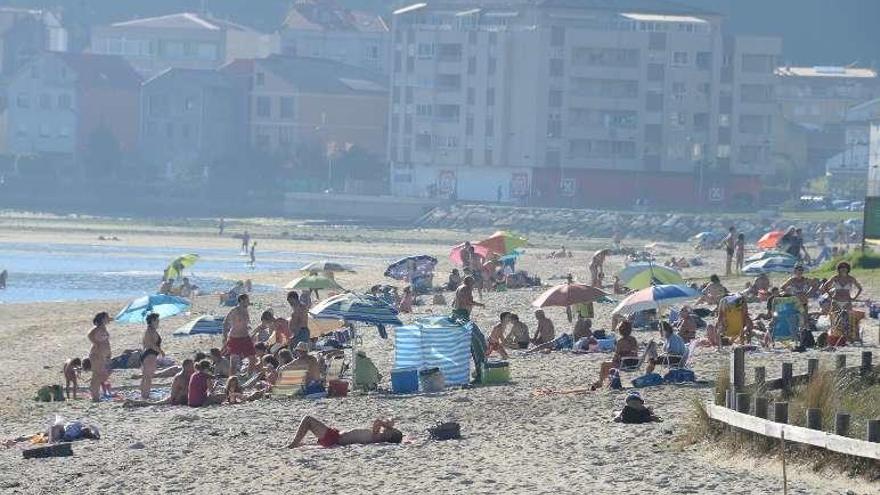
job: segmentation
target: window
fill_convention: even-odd
[[[760,161],[762,153],[762,147],[760,146],[744,145],[739,147],[737,155],[737,162],[744,164],[755,164]]]
[[[553,58],[555,59],[550,59],[550,75],[553,77],[562,77],[564,74],[564,63],[562,59],[557,59]]]
[[[47,138],[51,136],[52,135],[51,130],[51,128],[46,124],[41,124],[39,127],[39,136],[43,138]]]
[[[218,53],[219,51],[217,45],[210,43],[199,43],[197,49],[196,57],[201,60],[213,61],[218,59]]]
[[[472,45],[477,43],[477,32],[475,31],[469,31],[468,34],[468,43]]]
[[[665,66],[662,64],[653,63],[649,63],[647,67],[647,77],[648,81],[657,82],[665,80]]]
[[[717,148],[717,158],[725,159],[730,157],[731,151],[730,145],[723,144],[719,144]]]
[[[646,110],[650,112],[659,112],[663,111],[664,105],[664,98],[663,93],[649,91],[646,96]]]
[[[742,57],[742,71],[750,73],[759,73],[770,74],[773,72],[775,65],[775,61],[774,57],[770,55],[750,54],[744,54]]]
[[[729,127],[730,125],[730,115],[728,114],[719,114],[718,119],[719,117],[719,126],[722,127]]]
[[[689,61],[688,52],[675,51],[673,55],[672,65],[677,66],[684,66],[688,65]]]
[[[280,111],[282,119],[293,120],[295,116],[294,103],[294,98],[289,96],[281,96],[280,99]]]
[[[471,148],[466,148],[464,154],[464,164],[469,166],[473,165],[473,149]]]
[[[60,128],[59,126],[58,136],[62,138],[65,138],[70,137],[70,128],[66,126],[61,126]],[[155,132],[155,126],[154,124],[152,131],[154,134]]]
[[[494,119],[490,117],[486,119],[485,124],[485,136],[488,137],[494,137]]]
[[[545,156],[545,160],[546,164],[544,165],[551,167],[557,167],[561,166],[561,152],[558,150],[547,150]]]
[[[466,126],[465,132],[467,136],[472,136],[474,132],[474,118],[471,114],[466,117]]]
[[[565,28],[560,26],[552,26],[551,29],[551,36],[550,45],[554,47],[560,47],[564,46],[565,42]]]
[[[767,117],[763,115],[748,115],[744,114],[739,116],[738,128],[740,133],[758,135],[769,132],[769,127],[767,124]]]
[[[448,62],[457,62],[461,60],[462,56],[463,48],[461,44],[449,43],[442,43],[437,46],[436,55],[438,60]]]
[[[410,85],[405,88],[405,103],[408,104],[412,104],[413,102],[413,89]]]
[[[459,122],[460,106],[451,104],[438,104],[434,110],[434,115],[436,119],[449,122]]]
[[[697,87],[697,93],[702,97],[709,97],[711,92],[711,83],[700,83]]]
[[[195,97],[190,96],[185,98],[184,105],[184,110],[187,111],[193,110],[195,107]]]
[[[596,79],[580,77],[571,78],[570,85],[573,94],[587,97],[610,98],[620,98],[633,99],[638,97],[638,92],[639,86],[638,81],[632,80],[604,79]]]
[[[547,126],[547,138],[557,138],[561,137],[562,133],[562,123],[560,115],[551,113],[548,117]]]
[[[486,100],[487,105],[491,106],[495,105],[495,89],[493,88],[489,88],[487,89],[486,98],[487,102]]]
[[[497,68],[497,59],[494,57],[490,57],[488,61],[488,74],[493,76],[496,72]]]
[[[686,87],[684,82],[673,82],[672,87],[672,95],[673,99],[680,101],[684,100],[686,96]]]
[[[470,105],[474,105],[475,103],[475,89],[473,88],[468,88],[467,91],[467,104]]]
[[[572,50],[572,64],[576,66],[589,67],[638,67],[640,56],[639,50],[635,49],[609,48],[578,47]]]
[[[271,116],[271,99],[267,96],[257,96],[256,99],[256,113],[258,117],[267,117],[267,118]]]
[[[19,93],[16,98],[16,104],[18,108],[30,108],[30,104],[29,95],[26,93]]]
[[[741,102],[756,103],[772,102],[773,96],[773,86],[764,84],[743,84],[740,86],[741,98]]]
[[[697,52],[696,57],[696,65],[698,69],[704,71],[711,70],[712,66],[712,52]]]
[[[679,112],[669,112],[669,119],[670,127],[674,129],[683,129],[686,124],[686,114]]]
[[[694,130],[704,131],[709,129],[710,122],[710,118],[708,113],[695,113],[693,117],[694,124],[693,126]]]
[[[666,49],[666,43],[667,37],[666,33],[659,33],[653,32],[649,34],[649,49],[652,50],[661,51]]]
[[[437,74],[435,81],[435,88],[440,91],[458,91],[461,87],[461,76],[458,74]]]
[[[392,89],[392,103],[395,104],[399,104],[400,102],[400,87],[395,85]]]
[[[42,110],[50,110],[52,106],[52,100],[51,95],[44,93],[39,96],[39,105]]]
[[[397,73],[401,72],[402,68],[402,56],[401,52],[397,51],[394,55],[394,72]]]
[[[419,43],[417,49],[417,55],[419,59],[430,59],[434,57],[434,45],[429,43]]]
[[[20,138],[24,138],[27,137],[28,133],[28,129],[26,125],[24,124],[19,124],[17,127],[16,132],[16,136]]]
[[[548,103],[549,107],[554,108],[558,108],[562,106],[562,100],[563,98],[562,91],[556,90],[551,90],[548,94]]]
[[[416,104],[416,116],[419,117],[427,118],[431,117],[433,108],[430,104]]]
[[[264,86],[265,82],[265,74],[262,72],[257,72],[255,76],[255,85],[258,86]]]
[[[279,145],[287,147],[293,143],[294,132],[294,128],[290,126],[282,126],[278,128],[278,139]]]
[[[489,32],[489,36],[488,40],[490,45],[494,45],[497,44],[497,32],[493,31]]]
[[[399,116],[396,114],[392,114],[391,119],[391,132],[396,134],[399,130]]]
[[[662,141],[662,125],[658,124],[646,124],[645,127],[645,141],[650,144],[659,145]]]

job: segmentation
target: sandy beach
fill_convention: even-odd
[[[597,377],[599,365],[608,355],[576,355],[568,353],[511,357],[513,384],[452,390],[436,395],[394,396],[383,392],[320,400],[269,399],[241,405],[208,408],[150,407],[129,411],[116,402],[90,403],[84,390],[77,401],[43,404],[32,400],[39,385],[64,382],[60,373],[64,359],[88,354],[87,333],[92,316],[99,311],[118,312],[126,300],[51,303],[0,304],[0,439],[42,431],[56,413],[70,419],[87,418],[101,427],[102,440],[75,442],[74,457],[23,461],[20,448],[0,449],[0,493],[269,493],[281,490],[299,493],[531,493],[591,493],[602,494],[687,493],[782,494],[781,467],[775,460],[736,455],[708,444],[682,446],[681,439],[694,408],[692,401],[711,397],[711,384],[643,388],[642,395],[664,422],[644,425],[624,425],[611,422],[626,392],[602,391],[577,395],[535,396],[535,389],[585,387]],[[363,290],[381,281],[386,262],[407,254],[431,254],[441,260],[435,281],[444,280],[451,266],[448,257],[449,245],[492,232],[388,231],[329,226],[303,228],[277,238],[260,238],[271,230],[254,231],[263,250],[358,257],[357,274],[340,275],[339,282],[348,289]],[[38,220],[0,218],[0,242],[94,243],[98,234],[119,234],[121,246],[166,245],[195,250],[202,248],[239,248],[236,239],[218,237],[209,223],[122,229],[123,223],[91,223],[84,229],[65,219]],[[282,448],[306,413],[343,429],[366,426],[377,416],[395,416],[406,438],[403,444],[289,450]],[[568,273],[587,281],[590,250],[608,243],[605,239],[534,239],[518,265],[554,285]],[[880,487],[815,465],[789,465],[789,493],[808,494],[880,493]],[[178,360],[220,344],[220,337],[171,337],[172,331],[196,314],[225,313],[213,295],[195,298],[191,314],[162,320],[160,330],[166,352]],[[474,320],[487,332],[501,311],[515,311],[534,330],[532,302],[542,289],[536,288],[484,294],[485,309],[476,309]],[[748,368],[765,363],[770,378],[778,375],[781,361],[791,361],[799,374],[811,356],[830,368],[834,355],[812,350],[805,353],[759,353],[748,356]],[[267,307],[286,315],[282,286],[296,275],[290,272],[259,272],[252,281],[279,287],[275,292],[255,296],[252,321]],[[387,381],[393,358],[392,340],[381,340],[374,328],[361,328],[365,349]],[[729,359],[729,352],[701,349],[691,362],[698,379],[711,381]],[[113,353],[140,346],[142,326],[111,324]],[[462,424],[462,441],[437,442],[426,439],[425,428],[447,418]],[[721,269],[721,250],[702,254],[708,265],[683,271],[686,278],[704,278]],[[405,322],[429,314],[448,314],[449,306],[434,306],[423,296],[413,315],[404,315]],[[658,248],[658,259],[694,255],[690,245],[674,244]],[[612,305],[598,305],[594,328],[609,328]],[[129,369],[113,373],[113,387],[137,387]],[[572,330],[561,309],[547,310],[559,333]],[[574,258],[549,260],[546,255],[563,243],[574,251]],[[868,320],[868,346],[876,347],[876,321]],[[623,266],[623,258],[611,257],[605,271],[611,274]],[[730,290],[742,288],[746,278],[725,279]],[[658,336],[647,332],[635,333],[641,343]],[[862,348],[846,348],[854,361]],[[625,240],[626,245],[640,246],[649,241]],[[870,297],[880,296],[876,287],[866,287]],[[231,223],[228,234],[238,233],[238,226]]]

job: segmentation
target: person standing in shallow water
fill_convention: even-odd
[[[105,312],[100,312],[93,319],[93,327],[89,332],[87,336],[91,344],[89,355],[91,366],[90,393],[93,402],[99,402],[101,397],[101,388],[110,375],[110,370],[111,350],[107,326],[111,320],[109,314]]]

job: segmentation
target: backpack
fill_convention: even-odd
[[[432,440],[442,441],[456,439],[461,439],[460,426],[458,422],[439,422],[426,430]]]
[[[649,373],[642,376],[636,378],[632,380],[632,385],[637,388],[640,388],[659,385],[663,383],[663,378],[659,374],[655,373]]]
[[[670,383],[678,383],[695,382],[695,375],[693,371],[688,369],[670,369],[663,378],[664,381]]]

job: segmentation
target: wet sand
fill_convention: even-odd
[[[0,368],[5,376],[0,385],[0,439],[43,430],[54,414],[91,420],[102,427],[102,440],[75,442],[73,458],[24,461],[18,448],[0,450],[0,488],[5,493],[184,493],[257,493],[281,490],[303,493],[704,493],[781,494],[781,467],[771,460],[736,457],[711,445],[679,446],[693,408],[692,400],[711,397],[711,385],[661,386],[642,390],[642,394],[665,422],[646,425],[619,425],[610,421],[625,396],[624,392],[604,391],[568,396],[534,396],[535,389],[585,387],[596,378],[600,362],[609,355],[512,355],[513,384],[450,391],[432,396],[353,395],[340,399],[304,400],[272,399],[241,405],[208,408],[154,407],[128,411],[112,401],[95,405],[84,399],[62,403],[36,403],[32,399],[39,385],[62,382],[61,365],[66,358],[87,355],[89,322],[97,311],[117,312],[126,301],[95,301],[79,303],[0,304]],[[449,242],[491,233],[392,232],[386,238],[352,228],[336,233],[344,241],[332,241],[333,229],[313,229],[315,240],[258,239],[261,246],[272,250],[376,257],[353,274],[338,277],[345,288],[362,290],[383,280],[384,261],[415,253],[433,254],[441,260],[436,281],[443,280],[450,267],[447,257]],[[283,450],[303,414],[312,414],[342,429],[365,426],[376,416],[395,416],[407,437],[405,444]],[[574,258],[552,261],[545,256],[560,240],[540,241],[522,257],[519,265],[554,285],[569,272],[586,281],[590,248],[603,244],[601,240],[568,240],[566,245],[575,248]],[[879,493],[876,486],[796,464],[789,469],[790,494]],[[182,226],[179,231],[133,231],[120,236],[123,244],[138,245],[161,243],[184,247],[239,247],[236,240],[210,235],[207,228],[188,234]],[[484,294],[487,308],[475,310],[475,321],[487,332],[501,310],[517,312],[534,331],[531,301],[542,291],[536,288]],[[65,230],[64,225],[16,227],[0,221],[0,241],[93,242],[96,232]],[[220,344],[220,337],[173,338],[172,332],[193,315],[164,319],[160,328],[166,353],[178,359]],[[749,366],[765,363],[771,378],[779,373],[779,361],[794,361],[796,374],[806,367],[806,359],[817,356],[829,367],[833,354],[810,352],[802,354],[763,354],[748,356]],[[393,356],[391,341],[379,339],[374,328],[361,328],[365,348],[383,374],[386,387]],[[692,361],[698,380],[713,380],[718,369],[728,364],[729,353],[702,349]],[[425,428],[447,418],[461,422],[464,440],[436,443],[426,439]],[[111,325],[113,353],[139,346],[143,329],[138,325]],[[285,314],[284,290],[255,297],[252,319],[268,306]],[[685,270],[685,277],[707,277],[721,262],[719,250],[707,255],[708,267]],[[448,306],[435,306],[425,297],[406,322],[419,316],[448,313]],[[215,295],[195,298],[193,314],[220,312]],[[254,282],[283,286],[294,273],[255,274]],[[559,332],[572,330],[561,309],[546,311]],[[116,371],[111,379],[115,387],[136,387],[130,371]],[[612,305],[598,305],[595,328],[608,328]],[[669,256],[693,255],[689,246],[675,245],[659,250]],[[622,266],[622,258],[611,257],[605,271],[610,274]],[[739,288],[746,279],[725,280],[731,289]],[[637,332],[641,343],[656,335]]]

